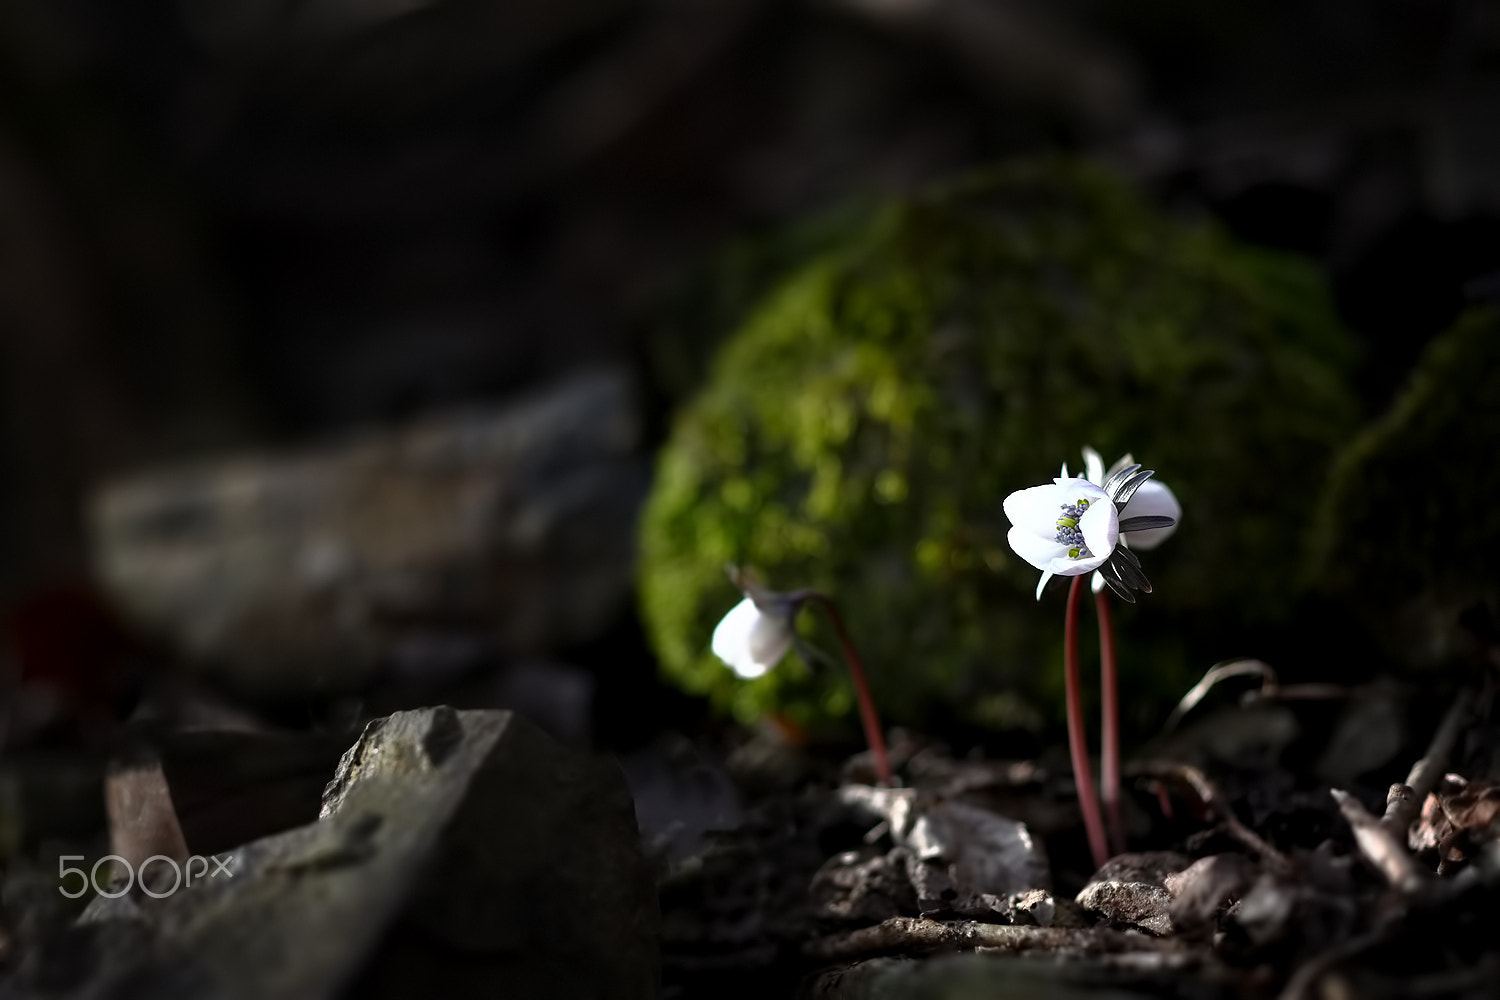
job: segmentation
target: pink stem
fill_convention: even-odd
[[[812,593],[807,596],[818,605],[828,618],[836,633],[857,694],[865,734],[871,750],[879,783],[883,786],[893,786],[891,770],[881,727],[867,683],[861,661],[856,652],[841,615],[831,598],[819,593]]]
[[[1065,643],[1064,647],[1065,689],[1070,753],[1077,793],[1095,867],[1102,867],[1109,857],[1103,825],[1087,752],[1081,703],[1077,645],[1078,597],[1082,581],[1088,574],[1073,576],[1065,612]]]
[[[1118,724],[1118,677],[1115,645],[1110,605],[1106,594],[1102,591],[1096,594],[1096,607],[1100,632],[1101,654],[1102,722],[1102,768],[1101,793],[1107,817],[1112,849],[1118,853],[1126,849],[1120,802],[1120,746]]]

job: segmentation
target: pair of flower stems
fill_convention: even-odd
[[[1108,819],[1108,839],[1096,795],[1084,728],[1078,652],[1078,604],[1084,576],[1074,576],[1070,584],[1065,614],[1064,637],[1064,664],[1065,696],[1070,758],[1091,854],[1096,868],[1102,867],[1113,852],[1123,852],[1126,846],[1121,810],[1120,749],[1118,723],[1118,676],[1111,613],[1106,592],[1100,591],[1094,594],[1100,634],[1102,723],[1101,736],[1101,780],[1104,806]]]

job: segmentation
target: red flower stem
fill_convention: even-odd
[[[807,595],[825,614],[835,630],[856,691],[865,734],[872,753],[879,783],[883,786],[892,786],[893,782],[889,760],[879,719],[869,691],[864,670],[841,615],[832,599],[822,593],[812,593]]]
[[[1096,869],[1103,866],[1109,858],[1104,829],[1090,766],[1084,732],[1084,723],[1081,704],[1077,643],[1078,598],[1082,582],[1087,574],[1073,576],[1066,606],[1064,648],[1065,688],[1070,753],[1077,793],[1091,851]]]
[[[1101,794],[1107,818],[1112,850],[1118,853],[1126,849],[1124,831],[1121,815],[1120,747],[1118,723],[1118,679],[1116,653],[1110,606],[1106,593],[1101,590],[1096,596],[1096,608],[1100,631],[1102,708]]]

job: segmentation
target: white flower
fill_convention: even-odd
[[[1038,596],[1052,575],[1074,576],[1094,571],[1112,556],[1119,537],[1119,514],[1109,495],[1100,486],[1080,478],[1057,478],[1052,485],[1038,486],[1011,493],[1004,502],[1004,512],[1013,524],[1008,534],[1009,545],[1027,562],[1044,572],[1036,592]]]
[[[777,664],[792,647],[794,640],[792,617],[795,606],[777,599],[777,595],[750,595],[745,596],[716,626],[711,643],[711,650],[743,679],[759,678]]]
[[[1013,525],[1008,535],[1009,544],[1020,556],[1043,573],[1036,592],[1038,598],[1052,575],[1076,576],[1094,571],[1093,587],[1097,592],[1106,585],[1124,600],[1134,602],[1133,590],[1150,592],[1151,587],[1130,547],[1152,549],[1170,534],[1182,509],[1168,487],[1150,482],[1153,471],[1143,470],[1127,456],[1106,472],[1097,451],[1084,448],[1087,478],[1069,477],[1066,464],[1052,486],[1040,486],[1012,493],[1004,502],[1005,513]],[[1127,532],[1133,536],[1129,544],[1124,544]]]

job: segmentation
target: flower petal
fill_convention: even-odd
[[[1103,491],[1084,480],[1059,478],[1053,484],[1033,487],[1011,493],[1003,503],[1004,511],[1011,524],[1050,539],[1054,537],[1061,506],[1079,499],[1089,499],[1091,503],[1104,496]]]
[[[1043,571],[1037,586],[1035,595],[1037,600],[1039,600],[1046,585],[1055,574],[1050,571]]]
[[[1094,594],[1100,594],[1105,588],[1106,584],[1103,576],[1100,572],[1095,571],[1091,579],[1091,589]]]
[[[1054,540],[1043,539],[1017,528],[1012,528],[1007,536],[1011,546],[1026,562],[1045,573],[1061,576],[1075,576],[1094,571],[1107,558],[1109,553],[1082,558],[1074,558],[1068,555],[1068,548]]]
[[[1182,511],[1181,505],[1169,487],[1157,480],[1151,479],[1142,484],[1136,491],[1120,513],[1120,518],[1155,515],[1171,517],[1180,522]],[[1131,532],[1129,536],[1129,547],[1138,550],[1150,550],[1165,541],[1177,529],[1175,524],[1169,527]]]
[[[1085,462],[1085,474],[1088,481],[1102,486],[1105,476],[1103,461],[1099,453],[1089,446],[1084,446],[1082,452]]]
[[[750,597],[746,597],[723,618],[715,629],[711,643],[711,650],[742,678],[751,679],[761,676],[778,663],[791,647],[793,638],[790,621],[778,615],[763,612]]]
[[[1118,513],[1112,502],[1097,502],[1092,504],[1079,520],[1078,526],[1093,556],[1101,562],[1109,558],[1118,540]]]
[[[1008,531],[1007,540],[1014,551],[1026,562],[1036,568],[1045,572],[1052,571],[1051,567],[1058,558],[1067,559],[1067,548],[1053,538],[1046,538],[1020,526],[1015,526]]]

